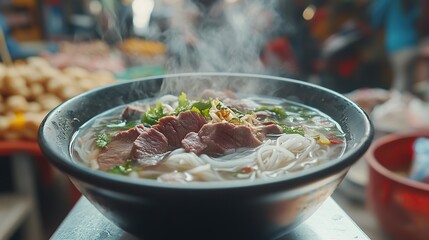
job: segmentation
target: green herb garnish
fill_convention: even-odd
[[[187,107],[185,106],[189,105],[190,101],[187,98],[187,97],[186,93],[182,92],[180,96],[178,98],[178,104],[179,108],[183,107]]]
[[[107,144],[111,142],[111,140],[109,136],[108,137],[107,133],[104,132],[98,135],[96,141],[95,139],[96,145],[96,146],[100,148],[104,148]]]
[[[211,103],[210,101],[200,100],[202,101],[194,102],[191,106],[191,110],[198,112],[204,116],[205,117],[209,117],[209,111],[211,107]],[[196,111],[197,110],[199,111]]]
[[[272,107],[262,106],[258,108],[254,111],[266,111],[271,115],[277,118],[278,119],[285,119],[287,116],[286,112],[281,108],[277,107]]]
[[[135,171],[139,169],[140,168],[133,167],[132,162],[133,161],[129,159],[124,163],[120,165],[114,166],[108,171],[108,172],[120,175],[127,175],[133,171]]]
[[[211,107],[211,100],[192,101],[188,99],[186,94],[182,92],[178,99],[178,106],[176,109],[175,114],[177,115],[182,112],[190,110],[194,111],[201,114],[205,117],[208,118],[210,117],[209,112],[209,111]]]
[[[240,119],[246,115],[242,112],[234,108],[230,108],[232,107],[229,108],[236,114],[236,116]]]
[[[282,127],[284,133],[289,134],[295,134],[304,135],[304,130],[301,128],[297,127],[293,127],[287,126],[283,124],[280,124],[280,127]]]
[[[158,120],[163,117],[168,115],[166,114],[165,114],[161,103],[159,102],[157,102],[156,106],[145,113],[143,115],[141,121],[144,125],[149,127],[150,126],[157,124]]]

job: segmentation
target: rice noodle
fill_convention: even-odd
[[[98,154],[100,150],[96,146],[93,140],[95,133],[90,133],[92,134],[87,134],[81,137],[78,141],[79,142],[75,144],[74,151],[78,158],[91,168],[93,169],[97,169],[99,168],[98,163],[96,160]]]
[[[168,157],[165,159],[164,166],[171,169],[175,169],[179,171],[184,171],[200,166],[204,164],[204,161],[194,153],[188,153],[182,148],[180,148],[170,153]]]
[[[234,158],[230,160],[225,160],[221,158],[212,158],[205,154],[200,154],[200,158],[207,163],[211,164],[212,167],[218,169],[225,169],[223,170],[234,168],[238,168],[246,166],[254,163],[254,159],[250,156],[244,156],[238,159]]]

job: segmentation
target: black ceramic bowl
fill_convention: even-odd
[[[355,104],[343,96],[330,90],[300,81],[267,76],[236,74],[207,74],[197,73],[156,77],[120,83],[84,93],[62,104],[48,114],[39,128],[39,143],[43,152],[56,167],[69,176],[76,186],[98,210],[119,227],[143,239],[275,239],[283,236],[306,219],[329,197],[339,184],[352,164],[362,156],[369,146],[373,136],[372,125],[364,112]],[[337,121],[346,134],[347,146],[343,156],[322,165],[300,172],[268,180],[199,183],[193,184],[167,184],[149,180],[133,179],[93,170],[72,160],[69,147],[73,135],[86,122],[96,115],[119,105],[150,97],[156,96],[159,92],[177,94],[181,92],[201,91],[202,88],[221,89],[230,89],[234,91],[260,95],[280,97],[319,109]]]

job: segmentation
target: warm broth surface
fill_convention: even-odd
[[[118,107],[95,117],[81,128],[72,141],[71,152],[73,159],[91,168],[136,178],[152,179],[163,182],[189,182],[239,180],[252,180],[260,178],[271,178],[307,169],[339,157],[343,154],[346,144],[343,132],[335,121],[323,113],[315,109],[278,98],[258,96],[260,97],[226,96],[219,98],[211,97],[204,100],[189,100],[185,93],[179,96],[167,95],[157,99],[149,99]]]

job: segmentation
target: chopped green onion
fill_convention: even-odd
[[[137,170],[138,168],[133,167],[132,164],[132,160],[128,159],[126,162],[120,165],[114,166],[108,171],[111,173],[112,173],[120,175],[127,175],[133,171]]]
[[[98,135],[96,140],[95,143],[96,141],[96,146],[100,148],[104,148],[108,143],[110,143],[111,140],[109,136],[104,132]]]

